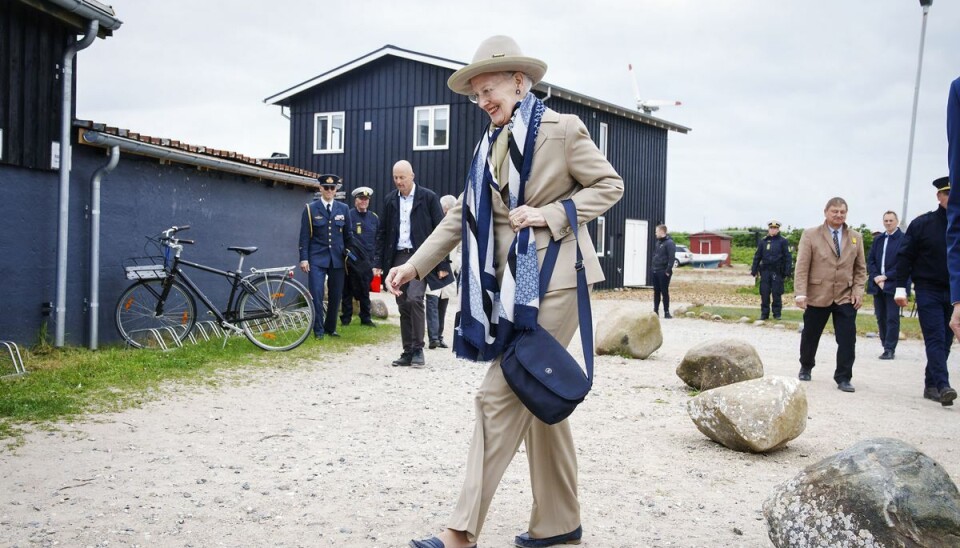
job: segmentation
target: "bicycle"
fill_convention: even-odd
[[[309,291],[294,278],[295,266],[260,269],[251,268],[248,275],[242,276],[242,266],[245,257],[257,251],[256,247],[227,247],[240,255],[237,271],[226,271],[182,259],[183,244],[194,244],[194,240],[176,238],[178,232],[189,229],[187,225],[167,229],[152,241],[164,248],[163,264],[137,264],[125,266],[126,277],[136,281],[123,292],[117,303],[115,322],[119,332],[128,345],[138,348],[167,348],[166,337],[179,346],[191,333],[197,323],[195,298],[199,298],[216,318],[216,324],[225,332],[241,333],[256,346],[269,351],[286,351],[299,346],[310,334],[314,317],[314,307]],[[221,311],[199,288],[184,271],[183,266],[222,276],[232,284],[225,311]],[[206,330],[201,326],[202,333],[206,339]]]

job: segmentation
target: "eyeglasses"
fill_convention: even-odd
[[[502,85],[504,82],[509,80],[509,78],[505,78],[493,84],[489,84],[482,89],[479,93],[468,95],[468,99],[475,104],[479,103],[481,99],[489,100],[498,87]]]

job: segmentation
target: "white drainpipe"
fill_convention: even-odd
[[[111,172],[118,164],[120,157],[120,147],[115,145],[110,147],[110,158],[108,162],[94,173],[91,180],[91,245],[90,268],[90,303],[89,307],[90,335],[89,349],[94,350],[98,349],[99,303],[99,289],[100,267],[99,261],[100,241],[100,232],[101,180],[103,176]]]
[[[61,116],[59,181],[59,203],[56,288],[55,321],[55,347],[63,347],[65,337],[67,262],[69,207],[69,185],[71,166],[70,132],[72,123],[72,109],[73,61],[77,52],[87,47],[96,39],[99,28],[99,21],[91,20],[88,25],[87,32],[82,39],[67,47],[63,57],[63,68]]]

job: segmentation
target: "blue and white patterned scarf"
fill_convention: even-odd
[[[502,281],[499,285],[496,278],[497,264],[492,202],[493,192],[501,193],[502,184],[508,185],[510,210],[525,204],[524,189],[532,168],[534,146],[545,106],[534,94],[528,93],[515,109],[507,127],[509,170],[499,174],[508,176],[506,181],[497,181],[490,158],[493,144],[505,128],[497,128],[482,137],[475,150],[462,201],[463,217],[462,234],[461,305],[460,320],[455,332],[454,349],[458,357],[476,361],[489,361],[499,356],[518,330],[528,330],[536,327],[539,304],[539,275],[534,230],[531,226],[516,233],[512,243]]]

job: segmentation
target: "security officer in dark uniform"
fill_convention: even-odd
[[[309,283],[315,309],[314,334],[317,339],[322,339],[325,334],[335,337],[341,336],[336,332],[337,308],[340,302],[344,284],[345,258],[353,245],[352,232],[349,228],[349,206],[333,199],[343,180],[337,175],[322,175],[318,178],[321,188],[321,198],[305,205],[302,215],[299,242],[300,269],[309,274]],[[323,303],[324,287],[326,283],[328,298],[326,312]]]
[[[370,201],[373,191],[370,187],[362,186],[351,191],[356,206],[349,211],[349,224],[354,242],[354,249],[357,259],[348,261],[340,318],[343,325],[349,325],[352,319],[354,297],[359,303],[359,318],[363,326],[376,327],[371,318],[370,292],[373,279],[373,266],[372,261],[375,256],[376,236],[379,225],[379,218],[375,212],[369,210]]]
[[[751,276],[760,276],[761,314],[760,320],[768,320],[771,310],[771,293],[772,295],[772,311],[774,319],[780,319],[782,310],[782,295],[784,291],[784,278],[791,276],[792,260],[788,240],[779,234],[781,223],[772,219],[768,224],[768,235],[760,240],[751,268]]]
[[[957,391],[950,387],[947,363],[953,336],[949,323],[952,311],[946,253],[946,232],[947,222],[946,209],[950,188],[949,177],[942,177],[932,182],[936,189],[939,206],[936,210],[920,215],[911,222],[902,239],[897,258],[897,283],[894,300],[901,308],[907,305],[907,280],[912,280],[915,290],[915,302],[925,346],[927,362],[926,366],[924,398],[940,402],[942,406],[951,406],[958,395]]]

